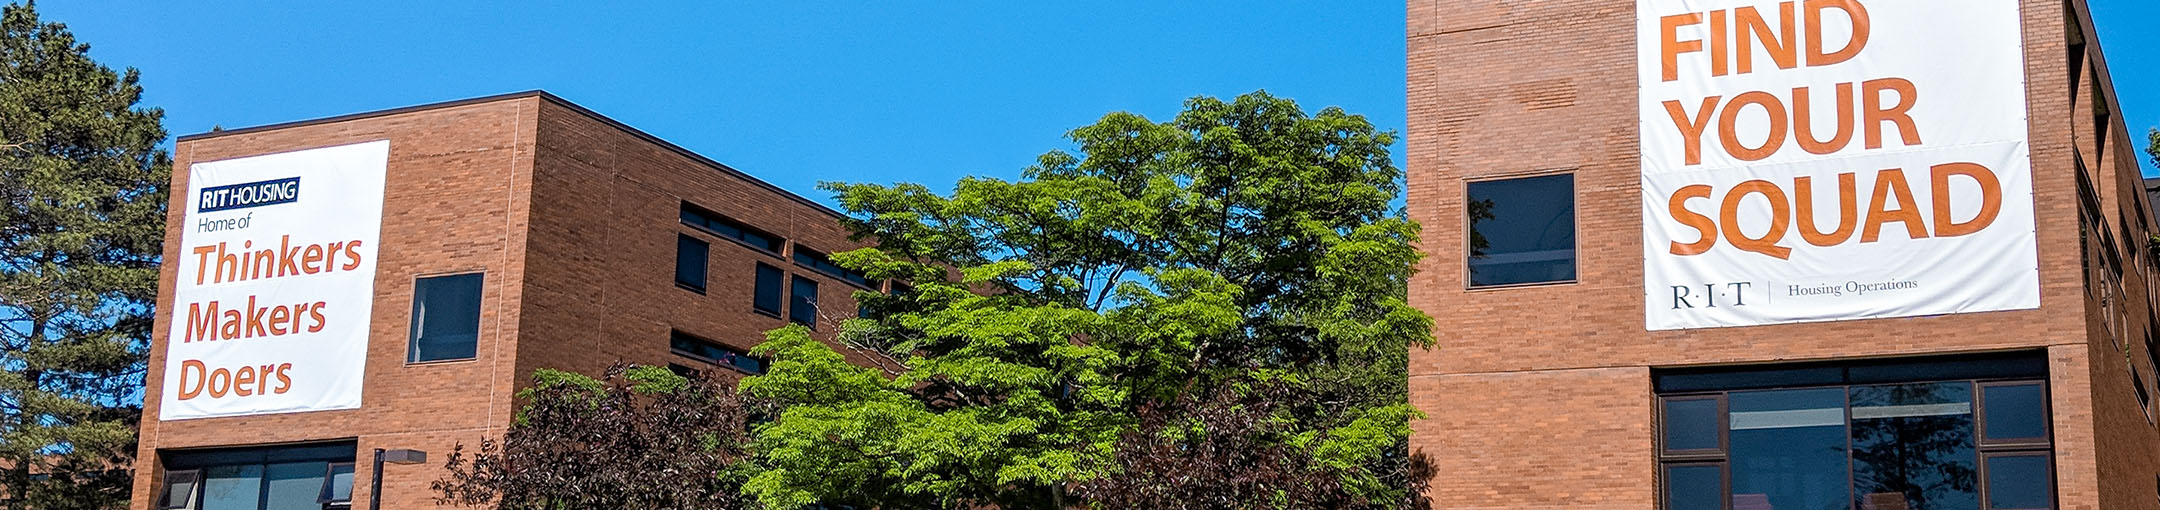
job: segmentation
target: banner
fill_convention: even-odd
[[[171,420],[359,408],[361,404],[389,143],[375,142],[192,164],[178,259],[165,261],[178,269],[167,337],[160,419]]]
[[[1638,58],[1647,328],[1660,330],[1929,315],[2037,308],[2039,301],[2020,15],[2017,1],[2000,0],[1638,0]]]

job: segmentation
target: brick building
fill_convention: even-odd
[[[182,137],[177,142],[171,215],[164,268],[132,509],[317,508],[369,505],[372,450],[411,449],[432,453],[424,465],[391,465],[383,475],[384,508],[432,508],[428,483],[440,477],[441,454],[501,432],[513,413],[512,395],[537,367],[597,372],[619,359],[731,377],[764,371],[763,361],[745,354],[769,331],[792,320],[809,323],[829,338],[835,319],[854,315],[852,291],[881,289],[883,284],[833,266],[822,254],[856,248],[830,209],[544,92],[534,91]],[[306,412],[216,411],[198,418],[160,408],[169,391],[238,393],[248,381],[233,370],[231,383],[166,358],[208,332],[174,331],[176,321],[192,320],[190,305],[175,303],[175,287],[197,255],[181,247],[218,219],[183,220],[192,210],[189,179],[218,163],[337,147],[378,147],[387,140],[380,197],[381,215],[372,282],[372,313],[356,331],[365,359],[333,358],[362,375],[349,408]],[[323,175],[292,177],[299,200],[360,191],[304,187]],[[269,346],[294,339],[253,337],[226,342]],[[294,366],[288,386],[305,387],[308,366]],[[250,208],[259,223],[290,204]],[[277,333],[279,312],[272,309],[268,333]],[[168,366],[183,366],[177,385]]]
[[[1411,300],[1436,318],[1437,348],[1411,353],[1409,392],[1429,418],[1415,423],[1414,446],[1438,457],[1440,474],[1431,493],[1440,508],[1784,509],[1791,508],[2160,508],[2160,432],[2154,425],[2155,262],[2145,242],[2155,230],[2132,136],[2117,113],[2113,87],[2084,0],[1997,0],[1961,3],[1959,9],[1999,10],[2012,22],[1981,38],[2022,40],[2022,80],[1998,81],[2023,89],[2024,112],[2008,112],[2029,145],[2032,229],[2022,248],[2036,258],[2037,274],[2003,280],[2037,288],[2037,305],[1989,311],[1834,317],[1708,327],[1651,327],[1668,308],[1734,303],[1735,296],[1694,294],[1683,304],[1651,282],[1646,259],[1665,256],[1666,243],[1645,241],[1666,213],[1662,196],[1646,204],[1648,134],[1666,118],[1647,97],[1660,61],[1638,56],[1667,44],[1664,68],[1721,75],[1734,70],[1686,67],[1704,52],[1687,34],[1737,34],[1741,53],[1798,47],[1792,27],[1779,30],[1776,14],[1862,4],[1875,10],[1873,51],[1896,52],[1895,0],[1811,1],[1413,0],[1408,3],[1409,213],[1424,226],[1425,258],[1411,287]],[[1998,267],[2027,271],[2017,256],[1970,271],[1976,282]],[[1800,301],[1804,290],[1773,281],[1775,303]],[[1643,6],[1704,9],[1688,14],[1639,13]],[[1483,228],[1521,224],[1525,214],[1540,222],[1535,230]],[[2008,197],[2002,218],[2027,205],[2021,195]],[[1920,130],[1934,136],[1953,129],[1920,119]],[[1728,51],[1733,40],[1710,37],[1711,52]],[[1948,19],[1927,30],[1973,30]],[[1921,83],[1920,103],[1945,93]],[[1784,261],[1748,253],[1768,268]],[[1796,234],[1781,244],[1808,250]],[[1772,65],[1757,52],[1757,75]],[[2000,104],[1951,105],[1984,110]]]

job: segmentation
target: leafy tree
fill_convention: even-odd
[[[2146,149],[2146,153],[2155,165],[2160,165],[2160,129],[2150,129],[2148,137],[2148,146]]]
[[[1052,508],[1090,503],[1066,498],[1070,485],[1120,475],[1115,455],[1147,406],[1266,380],[1294,385],[1302,398],[1269,409],[1283,428],[1264,437],[1309,439],[1297,451],[1335,476],[1346,498],[1386,506],[1405,498],[1409,409],[1404,394],[1406,347],[1430,345],[1431,320],[1404,300],[1418,228],[1388,206],[1401,192],[1401,173],[1388,159],[1393,137],[1362,118],[1331,107],[1309,115],[1293,102],[1257,92],[1228,101],[1195,97],[1173,121],[1158,123],[1131,113],[1115,113],[1069,134],[1078,152],[1050,151],[1016,181],[964,178],[947,197],[920,185],[825,184],[851,214],[850,226],[878,247],[836,255],[839,264],[910,284],[891,296],[857,293],[872,318],[832,322],[843,345],[878,362],[858,367],[798,326],[774,331],[757,351],[775,357],[769,374],[744,380],[743,390],[784,408],[754,439],[761,466],[745,487],[769,508],[790,509],[821,503],[892,509],[969,507]]]
[[[535,510],[602,508],[679,509],[725,509],[750,508],[742,497],[736,464],[745,457],[747,405],[731,388],[701,377],[684,378],[660,367],[616,365],[600,379],[548,369],[535,371],[533,385],[518,395],[525,404],[501,442],[483,441],[477,452],[468,453],[460,443],[444,464],[449,474],[431,484],[439,503]]]
[[[125,507],[141,396],[164,223],[170,167],[168,155],[156,147],[165,137],[160,109],[137,107],[142,91],[134,68],[118,73],[93,61],[65,25],[42,21],[32,5],[0,6],[0,490],[29,508],[60,509]]]
[[[1285,384],[1264,384],[1245,389],[1223,388],[1203,397],[1190,395],[1173,402],[1145,407],[1139,413],[1139,425],[1123,435],[1111,461],[1119,475],[1099,477],[1074,484],[1076,493],[1104,508],[1145,508],[1171,510],[1225,510],[1338,508],[1365,505],[1346,491],[1337,466],[1310,461],[1323,453],[1312,448],[1323,441],[1311,434],[1300,434],[1274,413],[1280,404],[1305,397]],[[1421,456],[1404,466],[1408,481],[1405,506],[1430,505],[1422,498],[1434,467]]]

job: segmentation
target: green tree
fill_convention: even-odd
[[[500,442],[483,441],[477,451],[468,452],[462,443],[447,458],[444,477],[430,484],[440,503],[519,510],[598,509],[677,509],[720,510],[750,508],[741,491],[737,465],[744,457],[746,422],[751,408],[727,385],[701,377],[681,377],[662,367],[615,365],[600,379],[542,368],[534,373],[532,386],[519,392],[520,411]]]
[[[1408,408],[1404,393],[1407,347],[1430,345],[1431,320],[1405,302],[1418,227],[1389,206],[1403,188],[1388,151],[1395,138],[1360,117],[1332,107],[1309,115],[1292,101],[1257,92],[1228,101],[1196,97],[1169,123],[1120,112],[1068,133],[1078,152],[1050,151],[1016,181],[964,178],[947,197],[921,185],[826,184],[852,216],[851,227],[878,246],[835,256],[839,264],[910,284],[891,295],[858,293],[870,318],[818,324],[839,330],[840,344],[877,362],[858,367],[799,326],[773,331],[758,352],[774,356],[771,373],[743,381],[743,390],[785,409],[755,434],[761,469],[745,487],[771,509],[791,509],[819,503],[898,509],[992,506],[1015,509],[1087,505],[1064,494],[1073,484],[1119,474],[1116,453],[1139,425],[1139,409],[1191,396],[1262,384],[1292,384],[1302,399],[1272,407],[1268,436],[1299,443],[1292,449],[1333,477],[1349,507],[1391,507],[1406,499]]]
[[[2160,129],[2150,129],[2148,137],[2148,146],[2146,149],[2146,153],[2155,165],[2160,165]]]
[[[124,508],[127,496],[161,246],[170,168],[168,155],[156,147],[165,137],[159,109],[137,107],[142,92],[135,69],[118,73],[93,61],[65,25],[41,21],[32,5],[0,6],[0,489],[28,509]]]

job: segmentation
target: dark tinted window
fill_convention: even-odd
[[[817,315],[818,291],[818,282],[797,275],[793,278],[792,289],[792,296],[789,313],[790,320],[808,326],[815,330]]]
[[[481,272],[419,279],[416,283],[411,317],[408,362],[421,362],[475,358],[483,276]]]
[[[779,252],[784,242],[782,238],[756,229],[732,219],[684,202],[681,212],[681,221],[685,224],[700,228],[721,237],[737,240],[756,248],[775,253]]]
[[[1721,468],[1715,465],[1677,465],[1668,467],[1666,472],[1667,498],[1666,510],[1722,510],[1724,495],[1723,479]]]
[[[2026,455],[1989,456],[1987,466],[1988,509],[2045,509],[2053,507],[2053,493],[2048,456],[2041,454]]]
[[[671,349],[676,353],[730,367],[752,375],[761,374],[766,371],[766,364],[764,360],[752,357],[746,351],[674,331],[671,335]]]
[[[1728,397],[1731,491],[1735,508],[1841,508],[1848,499],[1845,392],[1842,388],[1733,392]]]
[[[1976,467],[1971,383],[1920,383],[1912,384],[1855,387],[1851,388],[1852,446],[1852,478],[1857,504],[1865,508],[1883,508],[1885,504],[1910,509],[1957,509],[1977,507],[1979,502],[1974,482]]]
[[[1575,279],[1575,229],[1572,175],[1553,175],[1505,180],[1468,183],[1467,215],[1471,229],[1471,238],[1468,243],[1471,286],[1482,286],[1571,281]]]
[[[679,235],[675,275],[676,284],[701,292],[706,289],[709,246],[708,242],[687,235]]]
[[[2044,439],[2047,433],[2044,392],[2039,382],[2010,385],[1988,385],[1982,387],[1984,408],[1985,438],[1992,441]]]
[[[756,267],[753,307],[757,311],[777,316],[781,313],[782,309],[784,272],[780,268],[760,263]]]
[[[872,281],[862,273],[846,269],[831,261],[827,255],[798,245],[793,256],[794,261],[800,265],[828,275],[866,287],[874,287]]]
[[[1666,401],[1664,414],[1665,438],[1664,448],[1669,451],[1704,450],[1719,449],[1721,429],[1718,420],[1718,401],[1712,398],[1695,398],[1691,399],[1674,399]]]
[[[157,508],[162,509],[189,509],[194,508],[194,502],[197,495],[197,489],[201,480],[201,472],[193,470],[175,470],[167,472],[163,491],[163,495]]]

